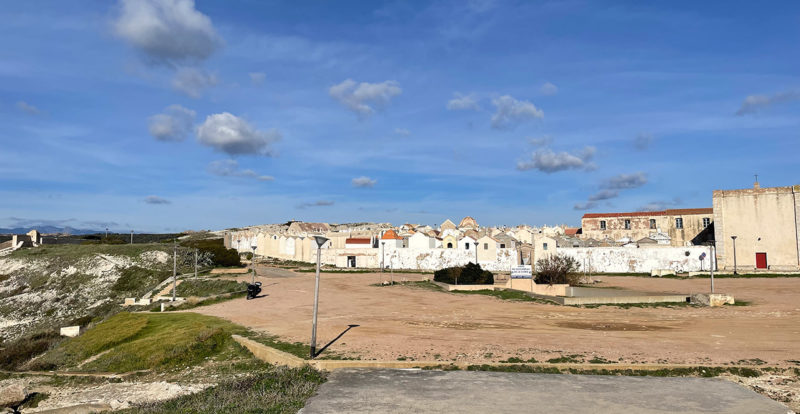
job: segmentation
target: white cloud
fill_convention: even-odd
[[[598,202],[587,201],[589,202],[581,203],[576,203],[573,208],[576,210],[587,210],[592,209],[598,206]]]
[[[275,129],[265,131],[257,130],[246,121],[229,113],[225,112],[208,116],[197,130],[197,140],[203,144],[230,155],[240,155],[244,154],[274,156],[272,144],[280,140],[282,135]]]
[[[397,135],[404,136],[408,136],[412,133],[408,130],[403,128],[396,128],[393,132]]]
[[[736,115],[741,116],[747,114],[755,113],[772,105],[778,103],[789,102],[795,100],[800,100],[800,92],[794,91],[784,92],[778,93],[772,96],[762,95],[751,95],[745,98],[739,110],[737,110]]]
[[[635,137],[634,142],[634,147],[638,150],[643,151],[649,148],[652,144],[654,140],[654,136],[649,133],[641,132]]]
[[[542,148],[535,151],[531,156],[531,160],[518,162],[517,169],[521,171],[535,169],[547,173],[551,173],[568,170],[590,170],[595,168],[594,164],[590,162],[597,150],[593,147],[586,147],[578,153],[559,152],[557,153],[548,148]]]
[[[529,138],[529,143],[534,146],[539,147],[544,147],[548,146],[552,143],[553,139],[550,135],[546,135],[539,137]]]
[[[146,204],[159,205],[171,204],[172,203],[168,200],[158,196],[152,195],[145,197],[144,201]]]
[[[173,65],[177,63],[198,62],[208,58],[222,43],[209,17],[196,10],[194,0],[122,0],[121,14],[114,23],[114,32],[143,54],[149,62]]]
[[[179,70],[173,79],[172,84],[174,89],[196,99],[201,97],[204,89],[215,86],[218,82],[217,75],[209,73],[197,68],[186,67]]]
[[[186,108],[179,105],[171,105],[165,109],[163,113],[151,116],[148,120],[148,128],[151,135],[156,139],[162,141],[181,141],[186,138],[192,130],[192,126],[196,115],[195,111]]]
[[[644,205],[639,208],[638,211],[659,211],[667,209],[681,204],[682,202],[680,198],[676,197],[671,200],[660,200],[651,202]]]
[[[474,95],[473,94],[465,95],[456,92],[454,94],[454,98],[447,102],[447,110],[481,110]]]
[[[377,182],[377,180],[371,178],[366,176],[360,176],[362,177],[353,178],[351,182],[354,187],[363,188],[370,188],[374,187]]]
[[[307,207],[323,207],[332,206],[336,203],[335,202],[330,200],[318,200],[318,201],[303,203],[297,205],[296,207],[300,209],[304,209]]]
[[[381,83],[358,83],[349,78],[339,84],[330,87],[329,92],[330,96],[361,117],[365,117],[370,115],[375,111],[375,107],[380,108],[388,104],[393,97],[401,94],[402,90],[397,82],[392,80],[388,80]]]
[[[646,184],[648,181],[647,175],[643,172],[638,172],[631,174],[620,174],[610,178],[603,184],[604,188],[615,190],[638,188]]]
[[[27,103],[23,101],[18,101],[16,104],[17,108],[29,114],[34,115],[39,115],[40,111],[37,107]]]
[[[250,169],[241,170],[240,171],[238,161],[232,159],[220,160],[209,163],[208,168],[208,172],[214,175],[229,177],[236,177],[253,178],[260,181],[274,181],[274,177],[271,176],[261,175]]]
[[[548,95],[546,96],[554,95],[558,93],[558,87],[554,84],[549,82],[545,82],[540,88],[539,92],[543,95]]]
[[[509,95],[505,95],[498,98],[493,99],[492,102],[497,109],[491,120],[491,124],[493,128],[501,129],[506,128],[513,127],[520,123],[534,119],[540,119],[544,118],[543,111],[539,110],[534,104],[528,101],[521,101],[514,98]]]
[[[252,72],[248,74],[253,84],[260,85],[264,82],[266,78],[266,74],[262,72]]]

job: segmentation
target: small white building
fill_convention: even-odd
[[[416,232],[408,238],[408,248],[413,249],[431,249],[436,247],[436,240],[421,232]]]

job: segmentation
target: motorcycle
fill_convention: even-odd
[[[247,296],[246,299],[248,300],[256,298],[261,291],[262,282],[256,282],[253,284],[248,284],[247,292]]]

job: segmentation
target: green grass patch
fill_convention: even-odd
[[[228,301],[234,299],[246,297],[247,293],[245,292],[237,292],[235,293],[223,294],[215,297],[202,300],[198,302],[186,302],[178,306],[170,307],[165,307],[165,311],[179,311],[191,309],[199,307],[211,305]],[[150,308],[150,312],[161,312],[160,303],[156,301],[155,305]]]
[[[292,343],[280,340],[277,336],[262,333],[248,332],[247,334],[243,335],[255,341],[279,350],[296,356],[303,359],[308,359],[310,356],[310,346],[306,344],[298,342]]]
[[[228,293],[239,292],[247,290],[248,283],[229,280],[214,280],[188,279],[180,283],[177,287],[176,292],[177,296],[184,297],[196,296],[197,297],[205,297]]]
[[[155,270],[147,269],[137,266],[126,268],[120,270],[120,277],[111,288],[112,291],[119,293],[128,293],[132,296],[139,297],[171,276],[171,272],[166,270]]]
[[[241,350],[229,336],[234,333],[241,334],[246,332],[244,328],[218,318],[190,313],[159,313],[155,314],[141,313],[134,314],[123,312],[112,317],[77,337],[68,339],[42,357],[40,364],[57,367],[61,369],[75,367],[81,362],[104,351],[108,352],[81,367],[81,371],[110,372],[128,372],[147,369],[160,370],[184,367],[198,364],[209,358],[223,357],[241,354]]]
[[[511,290],[497,290],[483,289],[481,290],[468,291],[466,290],[463,291],[459,290],[451,291],[451,293],[462,294],[484,295],[498,298],[503,300],[522,301],[532,302],[536,300],[524,292]]]
[[[520,358],[516,357],[511,357],[506,360],[502,360],[499,362],[504,363],[512,363],[516,364],[525,363],[535,363],[539,362],[534,358],[531,358],[527,360],[524,360]]]
[[[575,305],[566,305],[569,306],[587,308],[597,308],[605,306],[623,308],[621,309],[640,308],[675,308],[698,307],[703,307],[698,305],[687,302],[655,302],[653,303],[619,303],[597,304]]]
[[[326,379],[325,374],[309,367],[293,368],[269,366],[244,378],[227,381],[207,390],[165,401],[147,404],[120,412],[131,414],[172,413],[295,413],[302,408],[307,400]]]
[[[547,362],[550,363],[579,363],[583,362],[582,356],[577,354],[571,355],[563,355],[557,358],[548,359]]]

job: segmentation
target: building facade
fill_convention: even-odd
[[[637,240],[661,233],[668,235],[672,246],[683,246],[695,244],[701,244],[713,238],[712,224],[714,219],[714,210],[710,208],[697,208],[693,209],[670,209],[661,211],[645,212],[603,213],[590,213],[584,214],[581,221],[582,225],[580,237],[584,239],[623,241]]]
[[[728,190],[717,190],[713,192],[714,218],[718,265],[725,270],[734,270],[734,250],[737,271],[795,271],[800,269],[800,185],[781,187],[762,188],[756,183],[752,189]]]

